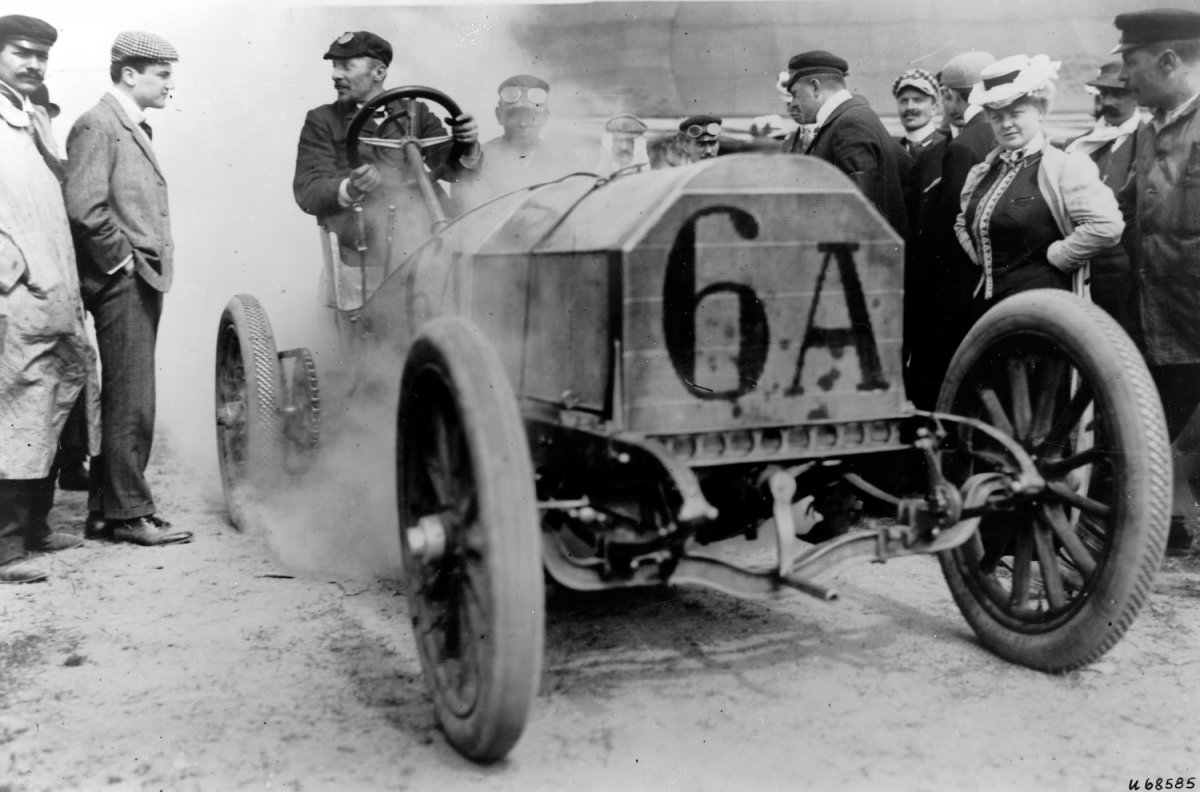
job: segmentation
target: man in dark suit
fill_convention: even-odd
[[[921,151],[945,139],[946,135],[938,129],[937,113],[940,94],[937,78],[927,70],[914,68],[905,71],[893,82],[892,93],[896,100],[899,118],[905,133],[898,140],[901,146],[914,160]]]
[[[1070,142],[1066,151],[1086,153],[1097,165],[1103,182],[1116,194],[1128,180],[1134,161],[1137,128],[1141,121],[1137,100],[1121,78],[1122,62],[1114,61],[1103,65],[1096,78],[1086,84],[1089,91],[1094,92],[1098,116],[1096,125],[1091,131]],[[1122,243],[1092,258],[1090,268],[1091,296],[1094,302],[1110,313],[1132,336],[1136,336],[1133,311],[1133,273],[1129,254]]]
[[[983,68],[996,60],[988,52],[970,51],[951,59],[939,75],[942,106],[952,137],[919,151],[910,180],[913,221],[905,293],[905,378],[907,395],[917,408],[932,410],[952,356],[976,318],[972,295],[981,273],[961,247],[953,230],[960,207],[960,194],[970,168],[981,161],[995,145],[993,132],[980,108],[966,101]]]
[[[173,86],[172,69],[179,55],[167,41],[151,33],[125,32],[117,35],[111,50],[112,90],[76,120],[68,136],[67,211],[75,240],[77,263],[85,305],[93,315],[102,367],[101,400],[101,455],[95,459],[85,536],[144,545],[160,545],[190,541],[192,532],[171,529],[170,524],[158,516],[145,472],[153,440],[155,408],[155,347],[164,294],[173,282],[173,253],[165,179],[152,149],[152,130],[145,120],[145,109],[163,107]]]
[[[907,236],[908,224],[904,203],[900,161],[904,154],[865,99],[850,94],[844,85],[849,66],[844,59],[823,51],[811,51],[794,56],[789,60],[787,88],[805,123],[815,123],[817,128],[806,154],[826,160],[846,173],[900,235]]]

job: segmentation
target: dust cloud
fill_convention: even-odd
[[[321,455],[314,470],[258,505],[249,521],[251,529],[266,532],[286,563],[305,569],[383,575],[400,569],[394,490],[395,393],[400,370],[374,371],[379,382],[357,388],[382,394],[377,399],[343,398],[348,388],[332,318],[318,284],[323,261],[316,222],[296,208],[291,189],[298,135],[307,110],[335,99],[323,51],[342,31],[368,29],[388,38],[396,49],[387,87],[418,83],[441,89],[479,119],[482,141],[502,132],[493,115],[496,85],[507,75],[531,71],[555,83],[538,56],[519,47],[508,32],[520,22],[520,8],[483,6],[427,8],[314,6],[289,3],[160,5],[138,0],[116,0],[99,8],[71,2],[42,0],[17,4],[8,11],[43,17],[61,30],[46,79],[54,100],[63,110],[55,129],[62,144],[73,120],[108,90],[108,51],[115,33],[129,29],[151,30],[172,41],[182,56],[175,69],[176,88],[165,110],[149,111],[156,154],[168,182],[176,257],[175,286],[166,297],[158,344],[158,419],[156,455],[168,454],[194,472],[189,500],[199,494],[210,512],[224,512],[216,454],[214,399],[216,330],[223,308],[234,294],[253,294],[267,311],[279,350],[305,346],[314,353],[321,382],[325,429]],[[172,519],[172,498],[160,494],[159,511]]]

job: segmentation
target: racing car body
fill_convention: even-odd
[[[396,483],[407,589],[427,684],[449,740],[479,762],[503,757],[519,737],[535,697],[541,662],[543,575],[579,591],[692,582],[751,597],[796,590],[832,600],[828,579],[847,563],[937,552],[957,603],[986,646],[1015,662],[1056,672],[1092,662],[1116,642],[1144,602],[1165,544],[1170,474],[1160,408],[1145,366],[1119,327],[1099,310],[1066,292],[1031,292],[1003,302],[979,321],[956,355],[935,413],[916,411],[905,398],[902,375],[903,242],[845,175],[813,158],[745,154],[671,170],[572,176],[505,195],[435,227],[415,253],[368,273],[343,258],[331,239],[325,258],[353,355],[398,376]],[[286,460],[314,451],[312,358],[302,350],[276,351],[265,311],[245,295],[233,298],[218,329],[217,419],[223,478],[235,524],[240,492],[250,486],[278,486]],[[704,543],[763,530],[774,535],[778,561],[768,569],[742,568],[705,552]],[[853,461],[882,453],[917,473],[918,492],[898,497],[862,480]],[[886,502],[893,517],[864,526],[851,524],[856,496]],[[826,519],[816,530],[794,518],[794,503],[812,496]],[[362,111],[400,98],[450,101],[430,88],[389,91]],[[420,140],[401,141],[418,157]]]

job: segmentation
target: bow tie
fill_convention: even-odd
[[[1014,168],[1020,167],[1026,159],[1027,153],[1025,149],[1021,149],[1016,151],[1005,151],[1000,154],[1000,159],[1007,167]]]

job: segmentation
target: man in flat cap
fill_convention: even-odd
[[[909,207],[913,221],[906,258],[904,353],[906,393],[917,408],[933,409],[952,355],[977,318],[972,295],[980,273],[955,237],[954,224],[960,209],[960,194],[970,169],[984,159],[995,145],[994,133],[980,107],[967,100],[983,69],[996,60],[989,52],[969,51],[948,60],[940,74],[940,95],[951,138],[918,151],[909,180]]]
[[[0,16],[0,322],[0,583],[28,583],[48,577],[28,554],[68,549],[81,543],[76,535],[51,532],[46,522],[54,497],[54,461],[60,432],[94,364],[86,338],[72,243],[61,188],[62,169],[46,111],[29,100],[43,84],[50,50],[58,32],[43,20],[19,15]]]
[[[1136,131],[1141,121],[1137,100],[1120,77],[1122,65],[1119,60],[1102,65],[1097,76],[1085,85],[1093,93],[1098,114],[1095,128],[1070,142],[1066,151],[1087,154],[1097,165],[1103,182],[1116,194],[1128,180],[1133,165]],[[1091,258],[1090,269],[1091,296],[1094,302],[1106,310],[1132,335],[1136,334],[1133,318],[1132,281],[1133,276],[1129,254],[1123,243]]]
[[[388,258],[399,262],[429,237],[434,218],[415,182],[404,150],[360,145],[363,164],[351,169],[345,143],[350,123],[360,108],[383,93],[394,50],[385,39],[369,31],[345,32],[331,43],[322,58],[331,63],[336,100],[308,111],[299,138],[293,184],[294,197],[301,210],[316,217],[323,230],[337,234],[341,258],[348,266],[368,266],[368,289],[377,284]],[[432,181],[454,182],[479,164],[480,151],[476,121],[468,112],[448,120],[451,140],[423,148],[423,160]],[[412,101],[411,134],[422,139],[447,137],[446,127],[422,101]],[[362,137],[398,138],[405,132],[398,123],[380,124],[381,118],[405,113],[403,100],[376,108],[376,116],[363,125]],[[351,299],[358,303],[366,295],[356,295]],[[396,206],[397,214],[389,213],[388,206]],[[361,206],[362,224],[355,210]],[[361,282],[357,276],[346,282]]]
[[[607,120],[605,124],[606,141],[594,170],[598,175],[608,176],[622,169],[641,164],[649,164],[643,139],[648,125],[632,114],[619,114]]]
[[[898,141],[903,149],[914,159],[920,151],[943,140],[946,136],[938,130],[937,115],[940,92],[937,78],[926,69],[912,68],[902,73],[893,83],[892,92],[896,102],[900,122],[905,131]]]
[[[721,132],[723,120],[717,116],[709,114],[695,114],[682,120],[678,126],[690,161],[695,162],[716,157],[719,153]]]
[[[173,282],[173,252],[166,180],[153,148],[146,110],[164,108],[174,84],[173,71],[179,55],[170,43],[154,33],[128,31],[117,34],[110,51],[111,90],[74,122],[67,141],[68,160],[67,209],[75,239],[80,281],[85,304],[93,316],[101,361],[101,455],[94,460],[85,536],[146,546],[188,542],[192,536],[190,531],[176,530],[158,515],[145,472],[153,441],[156,404],[155,349],[164,296]]]
[[[1118,194],[1131,232],[1137,329],[1144,354],[1161,396],[1176,459],[1174,513],[1167,549],[1182,551],[1190,547],[1200,521],[1197,493],[1200,486],[1200,350],[1200,13],[1188,10],[1164,9],[1121,14],[1114,21],[1122,36],[1114,52],[1120,52],[1124,66],[1120,75],[1139,103],[1152,111],[1152,119],[1137,129],[1132,176]]]
[[[550,86],[546,81],[534,75],[518,74],[505,79],[497,87],[498,99],[494,117],[503,129],[502,134],[483,144],[484,159],[478,184],[470,187],[469,204],[475,205],[493,197],[522,188],[555,180],[574,172],[589,171],[592,164],[580,150],[542,135],[550,116],[549,100]]]
[[[848,175],[901,236],[907,235],[908,221],[904,203],[900,161],[903,153],[864,98],[852,95],[846,88],[847,61],[826,51],[810,51],[793,56],[788,63],[789,78],[786,86],[801,114],[802,123],[815,123],[818,127],[805,153],[829,161]]]

